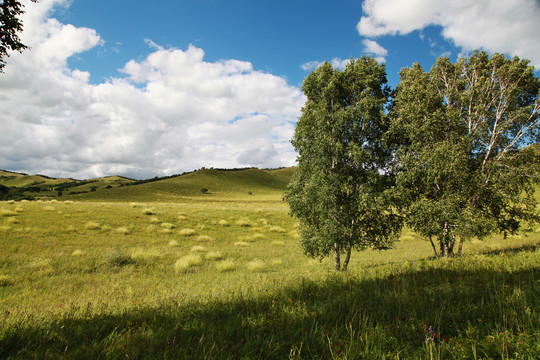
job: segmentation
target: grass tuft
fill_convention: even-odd
[[[189,228],[185,228],[180,230],[179,229],[179,234],[183,236],[192,236],[196,234],[196,231],[193,229]]]
[[[278,226],[273,226],[269,228],[269,231],[279,233],[284,233],[287,231],[283,228]]]
[[[77,257],[81,256],[85,253],[81,250],[77,249],[78,250],[74,250],[71,255]]]
[[[97,222],[93,221],[88,221],[84,226],[85,229],[88,230],[99,230],[101,229],[101,225]]]
[[[104,260],[105,264],[110,265],[108,266],[120,267],[134,263],[133,262],[133,260],[130,255],[128,255],[119,251],[113,251],[115,252],[108,253],[104,256]]]
[[[227,220],[222,219],[218,221],[218,224],[221,226],[229,226],[229,224]]]
[[[205,254],[204,258],[207,260],[211,260],[213,261],[218,260],[222,260],[225,258],[224,254],[220,251],[211,251],[206,254]]]
[[[142,210],[142,214],[145,215],[149,215],[147,216],[154,215],[155,215],[155,213],[154,209],[150,208],[146,208]]]
[[[225,259],[216,263],[215,267],[218,272],[223,272],[232,271],[236,269],[236,265],[234,261],[230,259]]]
[[[14,281],[13,278],[8,275],[0,275],[0,287],[6,287],[14,285]]]
[[[171,240],[168,244],[169,246],[174,247],[179,245],[178,241],[174,240]]]
[[[251,225],[249,221],[242,219],[240,220],[238,220],[234,223],[237,225],[241,227],[250,227]]]
[[[212,240],[213,239],[209,236],[204,235],[200,235],[197,237],[197,241],[200,242],[211,242]]]
[[[148,249],[138,248],[134,250],[133,249],[131,256],[131,258],[135,261],[151,261],[157,259],[161,257],[161,253],[156,249]]]
[[[126,226],[122,226],[114,229],[114,233],[126,235],[128,235],[130,232],[129,228],[126,227]]]
[[[171,223],[162,223],[161,226],[162,227],[170,230],[176,228],[176,225]]]
[[[245,247],[249,246],[250,244],[248,242],[242,241],[237,241],[239,242],[235,242],[234,245],[234,246]]]
[[[278,240],[273,240],[271,243],[271,245],[276,246],[283,246],[285,244],[284,241]]]
[[[193,252],[204,252],[208,250],[203,246],[199,245],[195,245],[191,247],[190,251]]]
[[[183,257],[177,260],[174,265],[174,269],[176,273],[184,273],[190,271],[192,271],[194,267],[199,266],[202,262],[202,258],[200,255],[192,254]]]
[[[4,209],[0,209],[0,216],[7,217],[13,216],[17,216],[19,214],[15,211]]]
[[[259,259],[255,259],[247,263],[246,268],[250,271],[254,272],[263,270],[265,266],[265,262],[263,260]]]

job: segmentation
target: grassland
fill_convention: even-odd
[[[291,169],[261,171],[252,169],[245,173],[210,170],[151,183],[109,189],[47,201],[0,202],[0,358],[5,359],[191,358],[199,359],[537,359],[540,352],[540,276],[540,226],[531,233],[506,239],[500,237],[465,244],[464,257],[447,260],[433,259],[430,244],[406,230],[394,249],[382,252],[366,251],[353,254],[348,273],[334,273],[330,260],[315,261],[304,256],[298,243],[296,221],[288,216],[287,206],[281,201],[281,191]]]

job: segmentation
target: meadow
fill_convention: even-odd
[[[540,245],[540,225],[531,233],[506,238],[498,237],[465,244],[463,257],[451,259],[433,259],[430,244],[406,229],[392,250],[355,252],[347,273],[335,273],[331,259],[320,260],[305,258],[298,242],[297,221],[289,217],[287,205],[280,200],[284,171],[274,174],[269,186],[268,178],[254,171],[250,184],[241,183],[236,172],[221,180],[223,187],[211,186],[208,194],[201,194],[201,184],[215,184],[217,173],[207,172],[203,179],[194,176],[181,180],[193,183],[191,188],[175,191],[174,180],[118,188],[44,201],[0,201],[0,359],[117,359],[121,358],[246,359],[538,359],[540,354]]]

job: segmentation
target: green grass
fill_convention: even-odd
[[[433,260],[430,244],[406,229],[393,250],[354,252],[347,273],[334,273],[331,258],[321,262],[304,257],[298,241],[296,220],[291,218],[278,190],[269,186],[263,200],[262,187],[248,185],[218,194],[218,187],[206,186],[212,194],[202,195],[197,182],[193,195],[165,194],[163,198],[154,194],[154,201],[144,201],[146,193],[132,200],[127,195],[104,197],[104,201],[0,202],[0,235],[0,359],[57,358],[86,359],[106,358],[255,359],[536,359],[540,349],[540,275],[540,231],[509,238],[495,237],[465,244],[463,258]],[[193,230],[190,237],[180,234],[183,229]],[[155,182],[121,189],[153,185],[160,189]],[[152,215],[143,215],[144,209],[151,209]]]

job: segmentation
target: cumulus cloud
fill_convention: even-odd
[[[383,47],[376,42],[376,41],[368,39],[364,39],[362,42],[364,46],[364,52],[375,57],[375,58],[379,63],[383,63],[386,62],[385,56],[388,54],[388,51]]]
[[[89,84],[89,73],[70,67],[67,62],[70,57],[105,43],[95,30],[61,23],[51,17],[55,7],[69,5],[69,0],[41,0],[38,4],[29,5],[23,19],[25,28],[21,39],[33,48],[21,54],[14,52],[8,60],[5,74],[0,77],[0,125],[0,167],[11,170],[59,176],[86,178],[117,174],[139,178],[173,174],[206,166],[221,167],[240,167],[249,166],[272,167],[293,165],[296,157],[289,142],[294,130],[294,124],[305,100],[299,88],[288,85],[285,79],[253,69],[252,63],[232,59],[206,63],[203,50],[192,45],[185,49],[165,48],[149,39],[144,40],[153,51],[146,58],[128,61],[117,76],[98,84]]]
[[[420,30],[430,25],[437,25],[442,27],[442,36],[451,41],[466,52],[476,49],[481,49],[491,52],[498,52],[529,59],[535,67],[540,68],[540,43],[537,38],[540,31],[540,3],[536,0],[522,0],[508,1],[486,0],[477,1],[463,0],[446,1],[418,0],[403,1],[397,0],[365,0],[363,4],[363,14],[357,26],[359,34],[371,38],[383,35],[404,35],[416,30]]]

